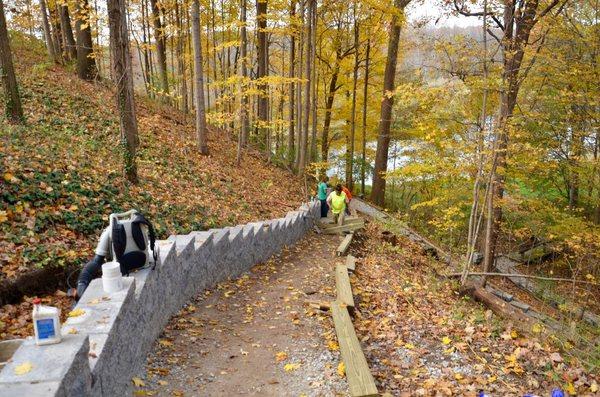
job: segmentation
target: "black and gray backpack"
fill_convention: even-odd
[[[120,263],[121,273],[126,276],[133,270],[152,264],[153,269],[156,263],[157,253],[155,245],[156,237],[153,225],[139,212],[134,209],[125,213],[119,214],[113,214],[110,216],[111,238],[114,257],[113,259]]]

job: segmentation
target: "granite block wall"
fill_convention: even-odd
[[[12,360],[0,373],[0,396],[59,396],[118,396],[131,394],[131,378],[142,369],[147,355],[154,342],[170,318],[194,295],[227,279],[238,277],[256,264],[265,261],[285,246],[294,244],[309,231],[319,215],[319,203],[315,202],[303,205],[298,211],[291,211],[283,218],[181,235],[171,236],[166,240],[158,242],[159,256],[155,267],[142,269],[124,278],[124,290],[110,294],[104,292],[101,279],[94,279],[76,306],[86,313],[70,319],[62,326],[63,342],[54,345],[36,346],[33,340],[26,341],[15,353]],[[31,370],[20,376],[14,368],[25,363],[31,364]]]

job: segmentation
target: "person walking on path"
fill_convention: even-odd
[[[331,208],[333,215],[333,221],[339,225],[339,226],[343,226],[345,217],[345,209],[349,201],[345,193],[343,192],[341,184],[338,184],[333,192],[330,193],[327,199],[327,203]]]
[[[329,210],[329,207],[327,203],[327,187],[328,189],[327,182],[327,176],[323,176],[320,183],[318,184],[317,193],[318,199],[320,200],[321,204],[321,218],[326,218]]]
[[[346,215],[350,216],[351,214],[349,207],[349,205],[352,199],[352,194],[349,189],[345,186],[342,186],[342,191],[345,193],[348,200],[348,205],[346,205],[345,212]]]

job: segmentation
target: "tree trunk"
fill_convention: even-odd
[[[312,73],[311,82],[312,86],[311,113],[311,139],[310,154],[309,161],[317,161],[317,141],[316,137],[317,133],[317,84],[316,47],[317,15],[317,1],[313,0],[312,5],[312,34],[310,38],[311,42],[311,50]]]
[[[142,53],[143,51],[143,68],[144,78],[146,82],[146,90],[147,94],[151,99],[153,96],[151,76],[150,70],[151,70],[149,55],[148,47],[149,43],[148,35],[149,37],[149,30],[146,23],[147,19],[146,8],[146,2],[142,0],[141,3],[142,41],[143,45]]]
[[[202,155],[208,155],[208,147],[206,133],[206,121],[204,97],[204,84],[202,52],[200,36],[200,21],[199,0],[194,0],[192,4],[192,37],[194,49],[194,70],[195,88],[194,93],[196,104],[196,130],[199,150]]]
[[[131,62],[130,57],[129,41],[127,28],[125,0],[107,0],[110,37],[110,44],[112,55],[112,62],[113,78],[115,82],[117,91],[116,97],[120,120],[121,139],[124,151],[125,169],[125,175],[130,182],[137,183],[138,179],[136,161],[136,153],[139,142],[136,115]]]
[[[312,70],[311,72],[312,62],[311,56],[312,52],[312,24],[313,20],[312,16],[315,0],[308,0],[306,32],[307,42],[305,63],[306,83],[305,87],[304,119],[300,142],[298,143],[300,152],[299,157],[298,172],[303,173],[306,166],[308,143],[308,136],[311,105],[311,84]]]
[[[185,62],[185,40],[184,29],[182,21],[182,16],[177,2],[175,2],[175,8],[176,24],[178,32],[177,33],[176,56],[179,73],[179,77],[181,84],[179,91],[181,98],[181,109],[184,113],[188,112],[187,81]]]
[[[352,192],[354,183],[353,176],[354,148],[355,143],[356,121],[356,103],[357,85],[359,62],[359,53],[358,49],[359,35],[359,27],[356,14],[356,5],[354,5],[354,46],[356,50],[355,53],[355,61],[353,71],[352,99],[351,112],[351,128],[349,140],[349,147],[346,148],[346,187]]]
[[[42,24],[44,35],[46,47],[50,58],[54,63],[59,63],[57,51],[54,44],[52,33],[48,17],[47,9],[45,0],[39,0],[40,9],[42,20]]]
[[[77,59],[77,50],[74,36],[71,24],[70,16],[67,3],[60,6],[60,15],[61,29],[63,34],[65,46],[65,51],[67,54],[69,59]]]
[[[88,0],[83,0],[80,2],[76,2],[77,6],[77,16],[75,21],[75,25],[77,40],[77,72],[79,77],[84,80],[93,80],[97,78],[98,72],[93,51],[93,44],[90,24]]]
[[[62,64],[64,59],[63,46],[63,37],[61,28],[60,13],[58,9],[58,5],[56,3],[54,8],[51,7],[50,3],[48,3],[49,20],[51,25],[55,51],[58,58],[58,62]]]
[[[475,250],[475,245],[478,240],[480,224],[483,219],[483,211],[479,212],[480,191],[481,179],[483,175],[484,161],[484,144],[487,120],[488,78],[488,64],[487,60],[488,54],[488,44],[487,40],[488,32],[487,20],[488,6],[487,0],[484,0],[483,5],[484,9],[483,14],[482,32],[483,40],[483,47],[482,62],[484,89],[482,99],[480,122],[477,138],[476,154],[478,161],[478,165],[473,188],[473,195],[471,209],[468,226],[467,245],[466,262],[463,269],[463,274],[461,278],[461,285],[465,285],[467,281],[467,275],[473,262],[473,257]],[[488,197],[489,191],[486,191],[485,201],[490,205]]]
[[[241,70],[242,74],[241,95],[241,102],[240,117],[241,129],[238,142],[237,164],[241,165],[241,149],[247,145],[249,127],[248,110],[248,98],[246,94],[247,74],[247,0],[241,0],[241,11],[240,15],[241,23]]]
[[[169,87],[168,82],[168,73],[166,57],[166,42],[161,19],[161,13],[156,0],[150,0],[152,19],[154,30],[154,34],[157,51],[157,57],[159,72],[161,94],[160,96],[163,102],[168,102]]]
[[[287,146],[288,163],[290,167],[294,164],[295,128],[295,87],[296,83],[293,80],[295,76],[295,52],[296,48],[295,35],[295,24],[290,39],[290,57],[289,74],[290,82],[289,86],[290,90],[289,105],[289,126]],[[292,0],[290,7],[290,19],[294,24],[296,4],[296,0]]]
[[[268,49],[267,34],[265,30],[267,26],[267,0],[257,0],[256,4],[257,22],[257,79],[264,79],[268,74]],[[270,158],[270,149],[268,143],[268,91],[268,86],[263,81],[259,81],[257,87],[259,91],[258,104],[258,118],[260,139],[263,140],[267,153],[267,157]]]
[[[303,27],[304,23],[305,5],[305,1],[299,1],[300,35],[298,45],[298,50],[297,75],[299,80],[296,84],[296,149],[294,159],[295,168],[298,169],[300,157],[300,145],[303,127],[303,120],[302,113],[303,115],[302,90],[302,84],[300,80],[302,80],[304,73],[304,31]]]
[[[5,113],[8,120],[13,123],[22,123],[24,120],[23,112],[14,69],[4,10],[3,1],[0,0],[0,72],[5,93]]]
[[[502,51],[503,59],[502,86],[500,94],[500,114],[498,122],[498,150],[496,154],[496,171],[491,174],[492,198],[490,203],[494,205],[491,211],[492,220],[488,220],[488,230],[486,237],[484,255],[484,272],[490,272],[494,262],[503,214],[501,203],[504,193],[507,162],[507,153],[509,138],[510,121],[513,114],[522,80],[519,75],[526,47],[529,43],[529,36],[536,22],[550,11],[559,2],[553,3],[543,13],[537,14],[538,2],[526,2],[519,6],[519,13],[523,14],[517,18],[515,14],[516,1],[508,2],[504,7],[503,22],[504,30]],[[485,285],[486,280],[485,275],[482,279],[482,284]]]
[[[384,175],[387,169],[392,111],[394,99],[390,94],[394,91],[395,85],[395,79],[399,41],[401,29],[401,21],[398,13],[394,13],[391,24],[388,46],[388,50],[384,75],[383,96],[381,103],[381,114],[379,124],[379,128],[372,190],[370,198],[373,203],[380,206],[384,206],[385,200],[385,182]],[[403,13],[403,9],[406,4],[401,0],[394,0],[395,12]]]
[[[213,50],[211,52],[209,47],[207,47],[208,53],[212,52],[212,64],[213,62],[212,71],[212,82],[215,83],[218,79],[217,74],[217,60],[216,51],[217,43],[215,23],[215,12],[216,8],[214,0],[211,0],[211,26],[212,46]],[[219,109],[218,104],[218,99],[221,95],[220,89],[217,85],[214,90],[215,102],[215,108],[218,112]],[[210,58],[207,62],[208,65],[210,65]],[[210,70],[207,74],[210,75]]]
[[[326,102],[325,114],[321,140],[321,162],[328,162],[329,138],[329,132],[331,123],[332,109],[336,92],[338,88],[337,83],[339,72],[339,64],[336,57],[336,61],[334,65],[328,91]]]
[[[370,60],[370,39],[367,40],[366,54],[365,73],[363,91],[363,100],[362,123],[362,154],[361,173],[361,193],[364,198],[365,192],[366,166],[366,140],[367,118],[368,96],[368,87]]]

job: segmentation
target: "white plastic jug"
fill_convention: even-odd
[[[41,299],[37,298],[33,300],[34,306],[32,317],[34,327],[35,341],[37,345],[42,345],[58,343],[61,341],[60,320],[60,309],[54,307],[41,305]]]

